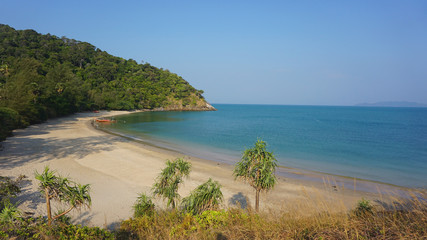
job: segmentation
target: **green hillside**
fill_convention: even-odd
[[[113,56],[88,43],[48,34],[40,34],[33,30],[16,30],[6,25],[0,24],[0,122],[1,126],[0,134],[4,134],[6,125],[16,127],[41,122],[51,117],[57,117],[80,111],[100,109],[119,110],[147,109],[184,110],[214,110],[203,98],[203,91],[196,89],[181,77],[164,69],[155,67],[147,63],[139,64],[133,59],[128,60]]]

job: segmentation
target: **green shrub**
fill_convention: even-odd
[[[150,197],[143,193],[141,193],[133,207],[134,211],[134,217],[139,217],[147,215],[148,216],[152,216],[154,213],[155,206]]]
[[[205,228],[217,228],[221,226],[225,226],[229,217],[229,212],[224,210],[218,211],[209,210],[202,212],[200,215],[196,216],[196,220],[200,226],[200,227]]]
[[[48,226],[44,218],[39,218],[35,219],[31,218],[26,219],[22,218],[17,218],[13,224],[2,222],[0,222],[0,239],[78,239],[80,240],[114,239],[115,237],[113,233],[107,230],[96,227],[90,227],[78,225],[66,224],[56,224],[52,226]]]
[[[354,212],[356,215],[357,216],[362,216],[368,214],[372,214],[373,212],[373,207],[370,202],[370,201],[363,198],[357,203],[357,206],[354,211]]]
[[[11,203],[7,203],[3,208],[0,213],[0,222],[5,223],[11,223],[21,215],[21,213],[17,207],[13,204]]]
[[[194,214],[198,214],[206,210],[212,210],[218,208],[223,199],[223,195],[221,191],[221,185],[216,181],[209,179],[208,181],[200,185],[195,189],[191,192],[189,196],[184,198],[181,205],[184,211]]]
[[[17,179],[13,180],[12,180],[8,177],[4,177],[0,176],[0,211],[2,210],[4,206],[10,203],[10,198],[16,197],[17,194],[21,192],[20,186],[19,185],[24,178],[26,178],[26,176],[24,175],[20,175]]]
[[[86,239],[114,239],[114,235],[110,232],[108,230],[102,229],[98,227],[90,227],[78,225],[58,225],[53,229],[52,233],[52,238],[67,239],[75,240]]]
[[[9,235],[5,232],[0,230],[0,239],[9,239]]]
[[[182,238],[186,239],[191,234],[198,231],[197,230],[196,220],[195,217],[191,214],[187,213],[182,216],[182,218],[180,222],[173,225],[169,233],[170,237],[175,238]]]

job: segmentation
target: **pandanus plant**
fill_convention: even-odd
[[[241,179],[251,185],[255,189],[256,193],[256,200],[255,209],[258,213],[259,209],[259,200],[261,191],[267,191],[273,188],[276,182],[275,171],[276,166],[277,168],[277,161],[273,154],[273,153],[266,151],[266,142],[258,139],[253,148],[248,149],[244,151],[241,161],[236,164],[233,174],[236,179]]]
[[[190,195],[182,200],[181,206],[184,211],[189,212],[195,215],[207,210],[214,210],[218,208],[223,199],[223,195],[221,191],[221,185],[216,181],[214,181],[210,178],[208,181],[200,185],[190,193]]]
[[[71,181],[67,178],[57,176],[55,171],[51,171],[47,165],[42,173],[35,172],[35,177],[39,182],[39,189],[41,193],[42,193],[46,200],[46,205],[48,221],[49,226],[55,220],[68,213],[74,209],[80,209],[83,207],[89,208],[91,204],[90,189],[90,184],[82,185]],[[55,200],[62,203],[69,205],[68,209],[58,214],[59,215],[52,216],[51,204],[51,200]]]
[[[164,168],[159,176],[156,180],[153,187],[153,194],[167,200],[167,205],[175,209],[177,201],[179,200],[180,196],[178,193],[178,188],[184,177],[188,177],[191,167],[191,163],[185,161],[181,158],[177,158],[174,162],[169,160],[166,163],[166,167]]]
[[[175,209],[180,196],[178,193],[178,188],[184,177],[188,177],[191,169],[191,163],[185,161],[181,158],[178,158],[174,161],[167,160],[165,167],[157,178],[152,189],[154,197],[155,195],[167,200],[167,205]],[[206,210],[213,210],[218,208],[223,199],[223,195],[221,191],[221,185],[216,181],[209,179],[208,181],[200,185],[191,192],[189,196],[184,198],[179,207],[186,212],[194,214],[198,214]],[[145,194],[141,194],[134,205],[134,216],[139,217],[147,215],[153,215],[155,207],[150,197]]]

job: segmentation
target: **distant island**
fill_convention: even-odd
[[[418,103],[414,102],[400,101],[386,101],[384,102],[368,103],[364,103],[356,104],[356,106],[369,107],[416,107],[418,108],[423,107],[427,107],[427,105],[425,104]]]

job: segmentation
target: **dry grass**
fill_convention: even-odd
[[[200,216],[187,215],[177,212],[158,211],[154,216],[147,216],[124,221],[117,235],[118,239],[427,239],[427,195],[422,193],[414,193],[408,198],[394,198],[390,196],[383,197],[389,201],[377,200],[371,211],[367,202],[357,209],[355,205],[353,210],[347,210],[343,203],[331,202],[318,196],[306,197],[297,202],[285,203],[278,208],[256,214],[251,210],[231,209],[207,212]]]

